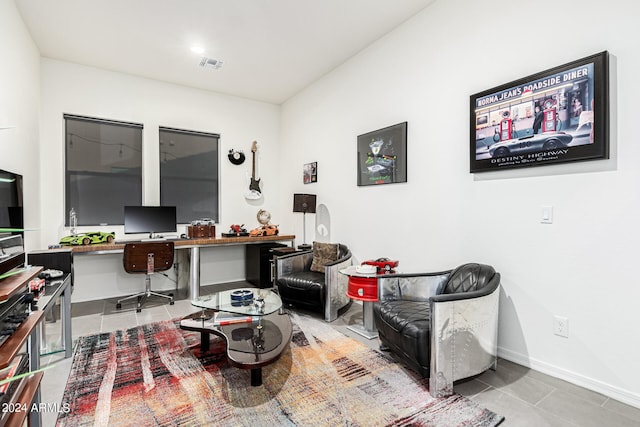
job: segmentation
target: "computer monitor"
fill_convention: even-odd
[[[156,233],[169,232],[176,232],[176,206],[124,206],[124,230],[125,234],[131,234],[148,233],[150,238],[154,238]]]

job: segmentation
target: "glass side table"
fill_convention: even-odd
[[[368,339],[373,339],[378,336],[377,329],[375,328],[373,316],[373,303],[378,301],[378,277],[386,276],[377,272],[365,273],[357,271],[357,266],[351,266],[338,272],[349,277],[348,284],[347,296],[354,300],[362,301],[363,307],[363,325],[352,325],[347,328]]]
[[[243,289],[237,289],[218,292],[208,295],[201,296],[196,298],[191,301],[192,305],[203,309],[207,309],[239,314],[258,316],[264,316],[276,312],[282,308],[282,302],[279,296],[273,291],[266,289],[257,289],[251,288],[254,298],[248,301],[239,301],[232,299],[232,294]]]

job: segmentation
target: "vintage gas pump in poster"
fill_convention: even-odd
[[[544,108],[543,113],[544,115],[542,128],[544,133],[554,132],[560,129],[557,129],[557,112],[555,107],[556,103],[553,99],[548,99],[544,101]]]
[[[513,138],[512,131],[513,133],[513,121],[510,117],[509,111],[505,111],[503,114],[503,118],[500,124],[500,141],[508,140]]]

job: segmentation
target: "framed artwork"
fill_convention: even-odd
[[[303,169],[303,183],[306,184],[313,183],[317,182],[317,162],[314,162],[310,163],[304,164]]]
[[[470,97],[470,173],[562,163],[566,162],[609,158],[609,75],[608,52],[605,51],[481,92]]]
[[[376,185],[407,182],[407,121],[357,136],[357,182],[358,186]]]

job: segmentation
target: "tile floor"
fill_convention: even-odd
[[[506,417],[501,426],[514,427],[526,426],[537,427],[548,426],[611,427],[640,426],[640,410],[602,395],[501,359],[497,371],[488,371],[476,377],[455,384],[454,391]],[[195,310],[186,297],[178,295],[174,305],[150,301],[140,313],[136,313],[134,305],[124,305],[121,311],[115,309],[115,300],[87,302],[72,305],[72,329],[74,340],[78,336],[127,328],[155,321],[167,320],[183,316]],[[60,403],[71,365],[71,358],[65,360],[62,353],[54,353],[41,358],[42,366],[54,365],[44,375],[41,395],[43,403]],[[331,325],[335,328],[377,350],[377,340],[367,340],[347,329],[348,325],[362,323],[361,305],[353,304],[351,308]],[[59,331],[61,323],[51,321],[46,323],[48,344],[51,349],[60,342]],[[250,286],[245,281],[231,284],[203,287],[201,293],[205,294],[217,290]],[[43,412],[42,417],[44,427],[55,426],[56,413]]]

